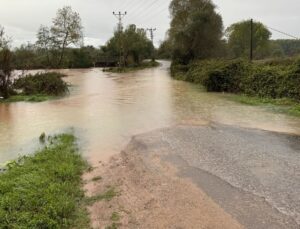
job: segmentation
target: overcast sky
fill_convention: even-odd
[[[124,19],[124,25],[133,23],[142,28],[153,27],[157,28],[155,35],[155,42],[157,45],[161,39],[162,41],[169,26],[169,20],[168,6],[171,0],[0,0],[0,24],[5,27],[7,34],[13,38],[15,46],[25,42],[34,42],[37,30],[41,24],[46,25],[50,25],[53,17],[55,16],[57,9],[69,4],[75,11],[79,12],[83,22],[85,38],[85,44],[93,45],[97,47],[105,43],[112,35],[117,22],[116,18],[112,15],[112,11],[127,11],[128,15]],[[262,22],[268,26],[296,36],[300,38],[300,0],[214,0],[218,11],[223,17],[225,27],[240,20],[253,18]],[[272,38],[288,38],[281,34],[274,32]]]

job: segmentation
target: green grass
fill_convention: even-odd
[[[244,104],[254,106],[264,106],[269,108],[273,110],[274,111],[287,114],[294,116],[300,117],[300,103],[296,101],[286,98],[278,99],[264,98],[254,97],[243,95],[230,95],[229,98],[234,101]]]
[[[84,203],[84,193],[82,189],[82,183],[81,176],[87,167],[87,163],[79,153],[76,144],[76,140],[73,135],[63,134],[48,139],[48,141],[43,149],[30,156],[23,157],[8,164],[6,172],[0,174],[0,222],[1,228],[89,228],[89,220]]]
[[[54,96],[40,95],[15,95],[8,98],[9,99],[4,99],[0,100],[0,103],[5,103],[22,102],[41,102],[54,99],[58,98]]]
[[[121,67],[115,67],[102,70],[106,72],[119,73],[125,73],[140,70],[148,68],[158,67],[160,64],[161,63],[154,61],[156,62],[148,61],[147,62],[143,62],[141,65],[132,67],[125,67],[119,68]]]

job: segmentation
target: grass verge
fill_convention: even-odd
[[[12,96],[7,99],[0,100],[0,104],[1,102],[4,103],[21,102],[42,102],[44,101],[56,99],[58,97],[53,96],[41,95],[14,95],[16,96]]]
[[[230,99],[237,102],[248,105],[255,106],[265,106],[277,112],[288,114],[293,116],[300,117],[300,106],[299,102],[286,98],[278,99],[264,98],[254,97],[243,95],[230,95]]]
[[[0,174],[0,222],[1,228],[89,228],[89,222],[88,215],[86,211],[81,176],[87,168],[87,164],[80,155],[75,142],[75,138],[73,135],[64,134],[49,138],[44,148],[38,151],[31,156],[26,156],[10,163],[6,172]]]
[[[104,69],[103,71],[107,72],[118,73],[125,73],[140,70],[148,68],[158,67],[160,64],[159,62],[153,61],[155,62],[149,61],[145,62],[138,66],[126,67],[119,68],[121,67],[116,67]]]

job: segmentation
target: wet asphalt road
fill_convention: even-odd
[[[134,137],[130,144],[135,144],[141,148],[141,153],[150,154],[161,154],[161,158],[175,165],[178,169],[178,175],[189,178],[211,197],[219,205],[247,228],[253,229],[300,228],[300,136],[296,136],[251,129],[246,129],[216,124],[208,126],[179,126],[155,131]]]

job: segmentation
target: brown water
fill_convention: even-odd
[[[19,155],[31,151],[33,146],[37,145],[39,135],[43,132],[50,134],[63,132],[72,128],[79,137],[85,154],[89,158],[95,160],[104,160],[113,154],[119,152],[127,143],[133,135],[168,126],[183,123],[195,124],[212,121],[226,124],[284,132],[300,134],[300,119],[286,115],[273,113],[266,108],[246,106],[230,101],[224,95],[204,92],[197,86],[184,82],[172,80],[168,72],[169,62],[162,62],[162,66],[158,68],[145,70],[121,75],[109,73],[103,73],[101,69],[71,70],[63,70],[69,76],[65,79],[73,85],[69,96],[59,100],[36,103],[28,103],[0,104],[0,162],[4,162],[15,158]]]

